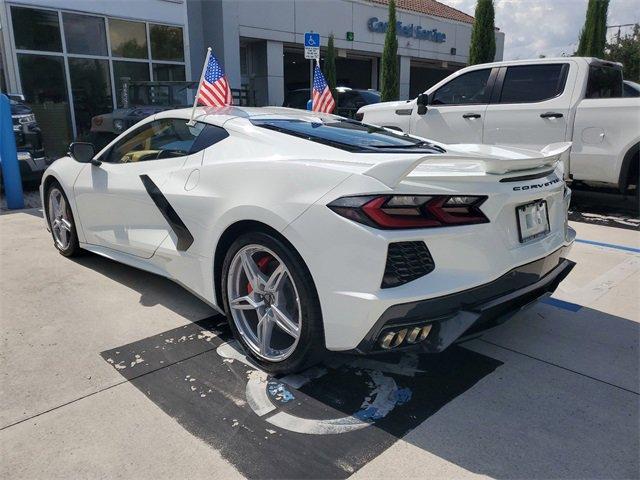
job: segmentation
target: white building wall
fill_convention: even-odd
[[[367,23],[370,18],[375,17],[382,21],[386,21],[388,13],[387,7],[356,0],[326,0],[318,1],[296,0],[237,1],[238,10],[239,34],[243,37],[273,40],[302,45],[304,32],[313,31],[321,34],[322,45],[326,46],[329,34],[334,34],[336,48],[381,54],[384,43],[384,33],[370,32]],[[467,63],[471,29],[470,24],[410,12],[398,9],[398,20],[420,26],[428,30],[435,29],[446,34],[446,42],[440,43],[414,38],[398,36],[398,55],[460,63]],[[345,39],[347,30],[354,32],[355,41],[351,42]],[[452,47],[456,48],[456,56],[450,53]],[[497,33],[503,38],[505,34]]]

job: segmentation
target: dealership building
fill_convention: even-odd
[[[89,131],[92,116],[110,111],[122,105],[122,79],[157,81],[198,79],[208,45],[223,64],[232,88],[245,90],[250,103],[258,105],[281,105],[287,92],[309,86],[310,72],[309,61],[304,58],[304,32],[320,33],[322,59],[329,35],[334,35],[337,52],[336,68],[338,85],[378,89],[388,7],[386,0],[0,0],[1,49],[0,86],[3,92],[22,93],[46,133],[44,142],[54,150]],[[397,0],[400,98],[411,98],[467,63],[473,17],[434,0]],[[504,34],[496,29],[496,59],[502,59]]]

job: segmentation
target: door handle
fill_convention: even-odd
[[[471,118],[475,119],[477,118],[481,118],[481,115],[476,113],[467,113],[462,115],[462,117],[466,119]]]
[[[563,114],[562,113],[554,112],[547,112],[540,114],[541,119],[542,118],[562,118],[563,116]]]

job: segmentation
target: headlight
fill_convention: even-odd
[[[113,121],[114,130],[118,131],[119,132],[123,131],[124,127],[124,123],[123,120],[119,119],[117,119]]]

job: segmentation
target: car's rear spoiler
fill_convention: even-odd
[[[392,188],[396,186],[422,163],[451,164],[462,167],[466,164],[473,165],[480,165],[485,173],[501,175],[509,172],[536,169],[537,168],[554,166],[571,147],[571,142],[560,142],[547,145],[540,151],[530,150],[511,147],[499,147],[487,145],[452,145],[450,153],[428,155],[420,158],[398,158],[380,162],[367,169],[364,174],[374,178]]]

